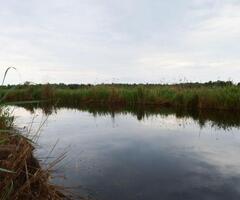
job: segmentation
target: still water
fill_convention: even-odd
[[[22,108],[14,108],[14,112],[17,116],[16,125],[23,129],[30,126],[33,120],[33,130],[39,128],[39,122],[46,120],[41,132],[38,142],[39,146],[35,151],[38,158],[44,158],[51,151],[50,160],[55,158],[67,151],[67,157],[56,166],[57,173],[52,182],[74,188],[74,192],[99,200],[156,200],[160,199],[167,200],[186,200],[190,199],[203,200],[240,200],[240,132],[237,126],[221,128],[210,121],[200,125],[198,121],[190,117],[177,117],[173,114],[150,114],[140,119],[133,114],[128,112],[93,114],[87,111],[68,109],[59,109],[51,114],[47,119],[41,110],[37,109],[32,113]]]

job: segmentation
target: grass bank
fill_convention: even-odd
[[[13,128],[13,124],[14,118],[10,116],[8,111],[7,111],[1,107],[0,110],[0,177],[0,198],[1,200],[36,199],[55,199],[53,200],[68,199],[63,195],[61,188],[51,184],[50,181],[50,169],[42,169],[37,159],[33,156],[34,147],[31,141],[20,134],[17,130]]]
[[[24,85],[1,87],[0,90],[0,97],[6,97],[7,102],[37,100],[51,100],[52,102],[56,102],[60,105],[73,105],[77,106],[82,104],[119,105],[131,106],[142,105],[153,105],[157,107],[171,107],[192,110],[212,109],[221,110],[240,110],[240,88],[239,84],[233,84],[232,82],[228,82],[216,81],[218,82],[198,83],[191,83],[170,85],[148,84],[111,84],[89,85],[66,85],[62,84],[42,85]],[[12,87],[16,88],[11,90]]]

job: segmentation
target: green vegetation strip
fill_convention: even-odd
[[[232,82],[228,82],[216,81],[218,82],[198,83],[191,83],[170,85],[150,84],[111,84],[89,85],[75,85],[77,84],[67,85],[62,84],[32,85],[27,84],[23,85],[5,86],[0,87],[0,98],[4,97],[4,102],[10,103],[30,101],[31,102],[42,100],[43,101],[48,101],[51,103],[57,103],[61,105],[73,105],[77,106],[81,104],[95,104],[108,105],[115,104],[132,106],[137,105],[154,105],[158,107],[162,107],[164,106],[185,109],[206,109],[229,110],[240,110],[240,88],[239,84],[233,84]],[[16,89],[11,90],[12,86]]]

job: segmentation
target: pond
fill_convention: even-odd
[[[211,120],[209,116],[205,121],[189,115],[178,116],[172,112],[164,113],[149,112],[141,115],[126,111],[93,112],[88,110],[60,108],[53,112],[47,117],[41,109],[36,109],[32,112],[17,106],[14,110],[16,117],[16,125],[21,128],[32,126],[33,130],[39,128],[39,123],[45,121],[38,142],[39,146],[36,150],[36,154],[39,159],[46,157],[50,153],[50,161],[67,151],[66,158],[57,164],[55,176],[52,182],[68,187],[72,187],[75,193],[99,200],[148,200],[165,199],[169,200],[208,199],[215,200],[240,199],[240,133],[237,121],[232,120],[228,123],[228,117],[217,120]]]

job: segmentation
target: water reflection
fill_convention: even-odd
[[[39,157],[46,155],[59,138],[59,142],[52,156],[57,156],[67,148],[69,154],[62,164],[61,171],[67,179],[55,178],[55,182],[63,185],[76,187],[75,192],[89,196],[94,199],[103,200],[153,200],[158,199],[181,200],[196,199],[202,200],[209,199],[213,200],[240,199],[240,162],[239,158],[240,150],[239,117],[235,118],[229,113],[189,113],[164,109],[127,109],[123,110],[115,108],[97,107],[84,107],[72,109],[61,108],[45,109],[45,113],[51,114],[38,143],[43,147],[36,152]],[[19,119],[19,125],[31,118],[31,112],[18,108],[18,116],[26,116]],[[36,114],[41,115],[41,109],[32,109]]]
[[[170,108],[159,108],[152,106],[128,107],[117,107],[119,106],[114,107],[113,105],[109,106],[103,105],[79,105],[77,108],[76,106],[56,105],[48,104],[28,104],[21,106],[33,113],[35,109],[41,108],[46,115],[50,115],[53,113],[57,113],[58,110],[63,108],[74,109],[81,111],[86,111],[93,114],[93,116],[110,115],[113,119],[116,114],[125,113],[129,113],[137,117],[138,120],[142,120],[149,117],[158,115],[165,116],[173,115],[177,118],[191,118],[197,122],[200,127],[204,127],[209,121],[213,127],[227,129],[234,127],[240,127],[240,113],[231,111],[219,110],[178,110]]]

